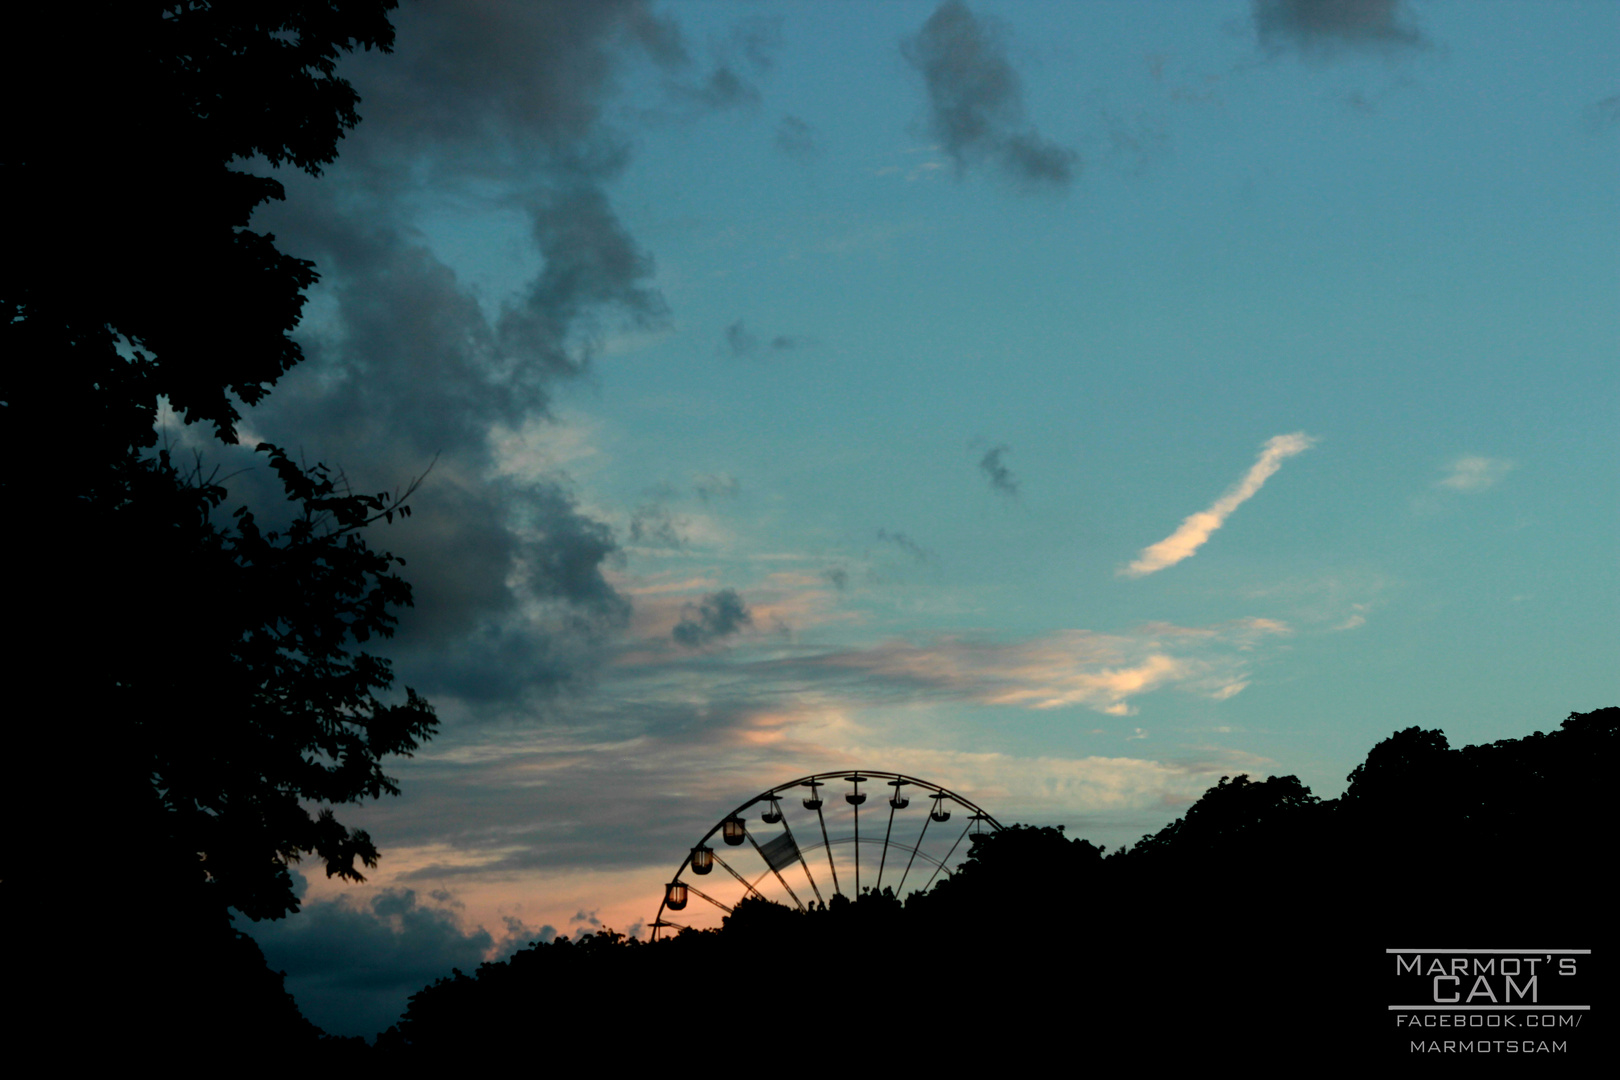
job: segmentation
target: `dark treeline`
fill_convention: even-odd
[[[867,894],[804,913],[765,901],[742,902],[719,931],[689,931],[652,945],[609,932],[538,945],[470,974],[456,972],[415,994],[401,1022],[378,1039],[378,1052],[405,1057],[455,1056],[529,1044],[549,1021],[602,1014],[630,1026],[614,1057],[706,1055],[725,1045],[744,1057],[773,1046],[914,1048],[920,1053],[1018,1054],[1020,1046],[1131,1045],[1149,1055],[1385,1052],[1394,1047],[1385,948],[1582,947],[1603,964],[1613,915],[1598,900],[1613,864],[1616,806],[1610,791],[1620,737],[1620,707],[1572,715],[1555,732],[1454,750],[1440,730],[1404,729],[1373,748],[1340,799],[1320,800],[1294,777],[1224,778],[1174,823],[1125,850],[1109,852],[1057,829],[1016,826],[978,838],[964,867],[925,895]]]

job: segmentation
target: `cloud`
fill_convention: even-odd
[[[757,105],[762,97],[757,86],[747,80],[728,64],[721,62],[714,67],[706,78],[695,84],[671,83],[670,90],[673,95],[709,110],[719,110],[743,106]]]
[[[1157,763],[1092,757],[1076,760],[954,750],[945,724],[919,746],[910,725],[932,711],[962,703],[1041,712],[1075,706],[1116,717],[1130,715],[1139,696],[1172,690],[1219,702],[1245,681],[1258,648],[1290,631],[1268,620],[1242,620],[1205,627],[1153,626],[1115,635],[1074,629],[1010,643],[946,637],[919,644],[888,642],[856,649],[790,648],[760,641],[752,655],[743,650],[676,657],[648,652],[633,665],[616,667],[598,694],[575,703],[570,723],[491,732],[461,729],[438,739],[408,765],[404,797],[379,808],[393,842],[385,869],[395,883],[454,881],[472,911],[489,909],[471,890],[477,881],[495,890],[519,873],[545,872],[545,920],[564,926],[575,912],[610,904],[607,879],[595,876],[571,893],[558,884],[567,875],[650,867],[641,886],[653,898],[669,867],[729,807],[770,784],[815,771],[871,764],[935,780],[984,802],[1005,820],[1124,810],[1150,813],[1146,826],[1162,825],[1153,808],[1194,796],[1204,785],[1189,774],[1253,766],[1224,751],[1196,751],[1191,761]],[[612,926],[652,912],[600,907],[598,918]],[[1132,728],[1109,729],[1122,741]],[[531,896],[534,885],[506,895]]]
[[[1149,811],[1148,825],[1161,825],[1154,808],[1190,799],[1205,786],[1188,774],[1253,766],[1229,751],[1196,750],[1183,761],[1148,762],[1104,758],[1025,757],[954,749],[943,732],[922,744],[887,725],[882,711],[857,709],[846,689],[870,696],[904,690],[917,702],[973,701],[954,689],[906,687],[889,675],[854,673],[865,685],[848,682],[853,673],[828,670],[816,683],[805,682],[806,669],[784,667],[768,672],[781,681],[676,679],[677,693],[649,695],[650,683],[634,683],[591,700],[572,725],[537,727],[454,744],[441,739],[409,766],[405,797],[385,807],[392,843],[379,885],[455,882],[456,895],[489,926],[497,922],[485,889],[526,904],[542,903],[535,916],[562,927],[581,911],[620,928],[631,920],[613,909],[609,873],[647,870],[642,887],[652,899],[674,863],[730,806],[774,783],[819,770],[871,765],[929,778],[986,803],[1004,821],[1112,811]],[[562,884],[569,874],[590,875],[576,890]],[[544,874],[515,889],[516,874]],[[1121,725],[1110,732],[1123,742],[1132,730]]]
[[[1144,176],[1152,165],[1164,152],[1170,141],[1162,120],[1140,109],[1128,117],[1104,107],[1100,119],[1106,131],[1107,156],[1129,175],[1136,177]]]
[[[677,549],[684,546],[685,541],[668,509],[660,504],[650,503],[639,506],[633,513],[629,527],[629,540],[634,544],[669,549]]]
[[[1342,47],[1397,49],[1425,46],[1428,42],[1411,21],[1403,0],[1254,0],[1254,21],[1260,44],[1274,52],[1290,46],[1303,52],[1327,53]]]
[[[1482,491],[1493,486],[1513,467],[1513,463],[1507,460],[1465,455],[1457,458],[1449,465],[1446,475],[1436,482],[1436,486],[1467,493]]]
[[[1024,187],[1059,189],[1069,186],[1080,166],[1076,152],[1047,140],[1025,125],[1021,83],[1008,57],[998,26],[979,20],[960,0],[945,0],[916,34],[902,42],[901,53],[923,76],[929,104],[929,128],[953,162],[959,177],[972,166],[987,160]]]
[[[1005,444],[1000,444],[987,451],[979,462],[979,469],[985,473],[993,490],[1006,496],[1015,497],[1020,492],[1017,479],[1003,461],[1004,455],[1010,452],[1010,447]]]
[[[482,676],[494,651],[549,652],[554,662],[533,666],[530,689],[560,686],[591,665],[581,646],[620,624],[628,608],[601,573],[617,550],[608,527],[584,514],[558,477],[502,475],[491,432],[546,410],[546,384],[558,371],[540,355],[502,353],[497,333],[450,271],[426,250],[390,233],[366,235],[359,224],[307,205],[301,233],[327,275],[336,331],[305,338],[312,359],[252,414],[252,423],[275,441],[306,449],[310,457],[335,462],[364,487],[395,485],[433,463],[433,471],[412,500],[413,518],[379,533],[375,542],[406,558],[416,606],[404,614],[393,651],[406,682],[426,691],[490,693],[496,686],[519,689],[511,678],[492,684]],[[564,648],[551,648],[563,622],[569,624]],[[535,617],[545,608],[562,621]]]
[[[672,637],[678,643],[689,648],[698,648],[738,633],[746,626],[753,625],[752,615],[739,594],[733,589],[727,588],[704,597],[698,605],[687,604],[682,618],[672,631]]]
[[[734,25],[730,34],[713,47],[713,61],[706,75],[695,81],[677,75],[674,69],[684,66],[678,63],[666,65],[670,72],[664,83],[666,93],[676,102],[690,107],[690,112],[682,119],[693,119],[698,114],[759,105],[763,92],[745,71],[760,75],[774,67],[776,52],[781,46],[781,21],[773,18],[747,18]]]
[[[801,163],[807,163],[819,157],[822,152],[821,144],[813,126],[799,117],[790,114],[783,116],[776,129],[774,143],[776,149],[788,157]]]
[[[602,121],[628,64],[646,59],[667,72],[691,62],[676,24],[655,14],[644,0],[606,0],[588,5],[489,3],[478,0],[444,0],[436,4],[406,6],[394,15],[397,33],[393,55],[357,54],[342,69],[362,95],[362,122],[343,145],[343,167],[367,169],[369,183],[395,189],[429,169],[435,182],[470,176],[504,177],[535,163],[544,167],[547,180],[564,171],[598,178],[624,165],[624,144]],[[400,164],[415,164],[418,169],[399,171]]]
[[[661,325],[667,313],[661,295],[648,284],[653,276],[653,260],[623,228],[602,190],[594,185],[572,184],[532,195],[525,206],[531,216],[536,249],[544,256],[544,266],[518,302],[507,304],[496,326],[505,355],[539,368],[538,374],[574,375],[589,364],[596,345],[591,333],[602,309],[617,309],[631,325],[644,328]]]
[[[807,339],[784,335],[778,335],[764,341],[747,329],[744,321],[740,319],[726,327],[724,338],[727,349],[735,357],[750,357],[791,352],[811,343]]]
[[[670,643],[668,622],[657,639],[621,647],[593,695],[565,700],[562,718],[543,725],[452,727],[401,768],[403,797],[366,808],[361,824],[391,841],[375,887],[454,884],[460,919],[498,930],[501,912],[521,902],[530,919],[567,927],[580,911],[620,930],[652,916],[664,881],[691,845],[730,808],[768,786],[811,772],[861,766],[887,768],[942,783],[983,805],[1003,821],[1067,822],[1095,840],[1117,843],[1157,829],[1220,775],[1260,767],[1239,750],[1173,745],[1164,722],[1137,721],[1153,732],[1155,754],[1125,757],[1123,744],[1134,734],[1129,717],[1148,695],[1189,695],[1200,712],[1218,711],[1253,680],[1253,669],[1291,629],[1275,620],[1252,618],[1199,626],[1155,624],[1112,633],[1070,629],[1007,642],[963,635],[840,647],[751,635],[728,650],[682,650]],[[1079,721],[1078,734],[1099,724],[1085,714],[1103,714],[1112,753],[1035,757],[983,752],[984,723],[1016,724],[1021,713]],[[751,589],[756,624],[769,605],[791,607],[791,597],[763,600]],[[796,587],[827,595],[810,574]],[[654,586],[692,588],[691,579]]]
[[[1588,107],[1585,111],[1588,127],[1596,133],[1620,125],[1620,94],[1614,94],[1599,100]]]
[[[1236,508],[1253,496],[1280,467],[1282,461],[1309,448],[1316,440],[1302,432],[1273,437],[1266,443],[1258,459],[1239,483],[1225,493],[1209,509],[1188,516],[1171,536],[1142,550],[1135,561],[1119,571],[1120,576],[1141,577],[1173,565],[1193,555],[1226,520]]]
[[[754,17],[741,20],[733,28],[729,38],[729,48],[741,55],[746,62],[758,71],[766,71],[774,66],[776,53],[782,45],[782,19],[775,17]]]
[[[436,904],[423,903],[414,889],[388,888],[361,900],[346,896],[336,900],[314,900],[288,919],[251,924],[246,928],[262,948],[271,969],[287,972],[286,984],[304,1014],[330,1034],[372,1037],[398,1020],[411,994],[456,968],[468,970],[535,940],[549,940],[556,932],[549,926],[531,929],[514,916],[503,918],[500,939],[482,926],[466,928],[456,910],[460,905],[447,891],[435,890]]]
[[[1245,655],[1263,638],[1290,633],[1288,626],[1268,619],[1245,619],[1213,627],[1187,628],[1160,623],[1125,636],[1070,629],[1019,642],[1003,643],[948,636],[921,646],[895,640],[870,647],[761,661],[758,669],[816,681],[861,695],[959,698],[983,704],[1043,710],[1076,705],[1111,715],[1130,715],[1132,698],[1175,686],[1219,701],[1232,697],[1247,685]]]
[[[341,466],[362,488],[394,487],[437,463],[412,502],[414,517],[380,534],[377,542],[404,556],[416,599],[392,648],[402,680],[426,691],[488,701],[544,695],[589,676],[630,609],[603,572],[620,555],[610,528],[580,507],[564,474],[509,468],[498,433],[527,430],[550,417],[553,389],[589,369],[605,334],[617,328],[656,329],[668,319],[650,256],[620,220],[605,187],[629,161],[626,141],[603,120],[628,67],[643,62],[671,71],[689,62],[677,28],[639,1],[582,5],[496,4],[450,0],[401,10],[394,55],[355,55],[342,68],[363,99],[363,119],[322,181],[286,175],[287,202],[265,207],[258,221],[290,252],[314,261],[323,278],[298,335],[308,357],[249,419],[262,436]],[[431,247],[417,220],[425,191],[523,222],[510,233],[538,270],[506,299],[483,300]]]
[[[877,539],[894,545],[919,563],[928,562],[934,557],[933,553],[915,541],[906,534],[898,531],[891,532],[880,527],[875,534]]]
[[[704,503],[723,498],[735,498],[741,494],[741,483],[736,477],[723,473],[715,474],[700,474],[693,477],[694,491]]]

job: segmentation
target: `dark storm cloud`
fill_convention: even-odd
[[[813,126],[796,116],[784,115],[776,128],[774,144],[778,151],[790,158],[801,163],[808,163],[821,155],[821,145]]]
[[[877,539],[894,545],[909,556],[919,562],[927,562],[933,557],[933,553],[902,532],[893,532],[880,528],[876,534]]]
[[[297,917],[248,926],[272,969],[286,972],[288,987],[305,1015],[331,1034],[373,1036],[397,1021],[411,994],[456,968],[473,971],[498,944],[494,936],[482,927],[464,930],[453,910],[421,903],[414,889],[387,890],[376,895],[367,903],[320,901],[308,903]],[[549,926],[535,931],[509,922],[505,928],[513,948],[555,933]]]
[[[764,341],[748,329],[741,319],[725,327],[724,342],[727,349],[734,357],[749,358],[765,355],[777,355],[793,351],[811,343],[807,339],[784,335],[778,335]]]
[[[987,477],[993,490],[1008,496],[1016,496],[1019,491],[1018,480],[1004,462],[1003,458],[1011,449],[1005,443],[994,447],[987,451],[979,462],[979,468]]]
[[[610,530],[581,511],[565,479],[504,469],[491,446],[490,432],[547,417],[554,385],[587,370],[604,334],[618,327],[655,328],[667,314],[654,282],[654,262],[618,218],[605,187],[629,159],[625,141],[602,120],[627,64],[642,61],[674,73],[690,62],[677,28],[641,3],[545,4],[459,1],[407,7],[399,13],[395,55],[358,55],[342,69],[361,95],[363,122],[343,145],[339,161],[320,182],[289,177],[289,202],[262,215],[288,251],[314,260],[324,279],[320,314],[301,335],[309,357],[250,419],[256,434],[340,465],[361,489],[395,486],[434,468],[412,500],[413,518],[378,534],[377,542],[406,557],[416,601],[392,647],[402,682],[487,702],[553,690],[587,675],[630,608],[602,573],[619,554]],[[420,195],[427,189],[522,214],[539,271],[492,316],[411,226]],[[510,191],[491,205],[487,191]]]
[[[698,648],[735,634],[753,623],[752,616],[739,594],[733,589],[727,588],[704,597],[698,605],[688,604],[683,608],[682,617],[672,631],[672,637],[678,643],[689,648]]]
[[[1261,45],[1273,51],[1291,47],[1308,52],[1323,52],[1345,47],[1380,49],[1398,49],[1424,46],[1428,42],[1411,21],[1403,0],[1254,0],[1254,21]]]
[[[495,424],[514,426],[547,410],[549,382],[586,364],[590,345],[573,339],[596,305],[615,293],[601,282],[613,256],[576,237],[558,241],[553,266],[573,266],[569,280],[542,273],[522,305],[491,324],[457,278],[425,248],[405,241],[400,230],[365,227],[327,203],[293,207],[281,218],[285,234],[326,271],[340,334],[312,338],[309,363],[251,417],[265,436],[340,463],[362,487],[394,485],[434,467],[411,501],[413,517],[378,534],[377,542],[403,556],[416,600],[392,649],[407,683],[425,691],[448,691],[476,698],[560,686],[593,664],[587,646],[624,622],[629,606],[609,585],[602,571],[618,550],[607,527],[585,515],[557,480],[496,475],[488,431]]]
[[[519,302],[507,306],[499,321],[499,336],[506,355],[522,365],[531,378],[578,373],[589,363],[594,343],[588,329],[601,311],[615,308],[635,327],[658,325],[667,313],[662,296],[649,284],[653,276],[653,260],[625,231],[599,187],[585,186],[540,193],[530,206],[536,244],[546,263]]]
[[[362,95],[362,121],[343,150],[346,163],[390,168],[400,160],[421,157],[443,171],[483,173],[512,166],[514,156],[551,155],[553,168],[566,163],[584,171],[598,171],[622,161],[622,149],[601,122],[602,110],[615,91],[625,62],[639,55],[672,72],[690,63],[679,29],[640,0],[602,0],[589,4],[524,2],[520,0],[442,0],[438,3],[409,5],[396,14],[397,38],[394,55],[363,54],[343,67]]]
[[[982,161],[992,162],[1021,185],[1033,187],[1066,188],[1080,167],[1076,152],[1047,140],[1025,125],[1020,77],[1009,61],[999,28],[981,21],[959,0],[945,0],[917,34],[902,43],[902,54],[923,76],[929,102],[929,129],[955,164],[958,175]]]

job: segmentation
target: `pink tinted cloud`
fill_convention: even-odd
[[[1023,641],[1002,643],[947,636],[923,645],[897,641],[792,661],[794,668],[858,672],[872,680],[912,688],[921,698],[934,694],[992,704],[1044,710],[1077,704],[1109,715],[1130,715],[1130,698],[1173,686],[1219,699],[1231,697],[1246,686],[1244,653],[1264,636],[1289,633],[1289,627],[1275,620],[1253,618],[1196,629],[1157,624],[1132,634],[1105,634],[1084,630],[1066,630]]]

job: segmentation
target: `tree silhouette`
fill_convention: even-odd
[[[432,708],[408,688],[403,702],[388,703],[378,698],[393,682],[387,662],[351,646],[393,632],[393,609],[410,601],[409,587],[390,569],[396,558],[367,547],[359,533],[369,522],[397,512],[390,497],[341,494],[328,470],[299,468],[273,447],[268,453],[300,513],[282,530],[264,530],[250,510],[238,509],[227,528],[210,518],[227,493],[215,484],[183,482],[164,454],[149,474],[155,486],[180,481],[175,491],[194,502],[188,529],[174,528],[179,516],[161,505],[162,488],[128,508],[158,508],[144,535],[169,525],[164,545],[148,548],[140,559],[148,571],[161,566],[171,587],[187,590],[173,620],[151,617],[169,630],[106,661],[117,682],[110,692],[137,720],[127,731],[125,753],[142,761],[158,795],[148,829],[166,835],[178,850],[200,853],[200,866],[224,901],[254,918],[277,918],[296,907],[287,866],[312,851],[324,862],[327,874],[361,881],[360,867],[376,865],[377,851],[365,831],[342,827],[330,807],[399,791],[381,767],[385,756],[411,753],[435,728]],[[151,702],[190,699],[203,707],[153,710]],[[194,639],[179,656],[167,656],[174,640]]]
[[[356,125],[358,96],[333,70],[339,54],[357,47],[390,49],[392,0],[263,0],[248,5],[193,0],[121,0],[87,6],[31,5],[12,15],[9,28],[16,50],[4,73],[9,100],[27,103],[8,122],[3,175],[8,204],[20,210],[9,227],[3,283],[9,318],[5,328],[7,425],[67,422],[75,438],[51,440],[67,453],[104,465],[130,446],[151,446],[157,396],[162,395],[190,422],[205,421],[231,443],[239,415],[232,396],[251,406],[303,355],[289,335],[315,276],[312,264],[277,251],[273,237],[246,228],[255,206],[284,196],[280,182],[236,166],[251,159],[315,173],[334,159],[343,130]]]
[[[304,465],[269,443],[258,446],[288,504],[229,511],[223,480],[156,447],[159,399],[233,446],[241,414],[303,357],[292,332],[315,271],[248,227],[253,208],[284,193],[265,165],[319,173],[358,118],[356,92],[333,72],[342,52],[391,46],[393,0],[263,0],[251,4],[130,1],[83,6],[35,5],[12,15],[5,89],[17,108],[0,159],[0,189],[15,213],[1,270],[0,486],[17,523],[12,556],[29,581],[11,613],[21,641],[13,661],[45,708],[18,718],[12,756],[24,778],[6,792],[17,845],[0,890],[13,926],[36,916],[48,899],[58,923],[89,929],[114,913],[131,928],[104,992],[128,1006],[119,1031],[129,1040],[237,1034],[272,1023],[264,1009],[218,1007],[224,975],[200,976],[201,957],[260,955],[229,926],[226,904],[261,919],[297,909],[289,864],[314,853],[329,874],[357,880],[378,855],[368,835],[338,822],[331,806],[397,791],[381,761],[414,750],[436,727],[431,707],[411,691],[392,698],[390,665],[363,647],[390,632],[411,590],[393,570],[401,561],[366,544],[365,527],[409,512],[402,495],[356,493],[339,470]],[[46,937],[17,970],[43,979],[69,942]],[[74,991],[36,995],[36,1008],[70,1010]]]
[[[1406,1042],[1391,1046],[1386,948],[1413,941],[1489,946],[1528,932],[1603,952],[1614,936],[1602,878],[1617,818],[1614,800],[1596,780],[1612,773],[1620,743],[1620,708],[1573,715],[1557,731],[1453,751],[1441,732],[1409,728],[1376,745],[1352,775],[1353,797],[1319,800],[1296,777],[1223,778],[1171,825],[1112,855],[1055,827],[1013,826],[975,838],[969,859],[933,890],[904,898],[870,892],[800,911],[757,898],[741,899],[717,931],[689,931],[649,945],[609,933],[531,946],[507,960],[439,980],[412,997],[404,1018],[377,1041],[379,1055],[415,1067],[533,1049],[535,1017],[576,1016],[593,1003],[633,1003],[631,1036],[609,1050],[615,1066],[667,1066],[673,1057],[704,1061],[798,1044],[875,1060],[939,1054],[953,1069],[999,1069],[1033,1052],[1095,1053],[1102,1041],[1159,1060],[1180,1054],[1202,1065],[1215,1045],[1246,1045],[1278,1064],[1291,1058],[1382,1061],[1409,1054]],[[1537,852],[1563,858],[1585,850],[1592,872],[1538,901],[1502,888],[1522,866],[1526,845],[1481,860],[1500,839],[1503,820],[1543,838],[1564,837]],[[1594,1059],[1613,1050],[1601,1038],[1573,1047]]]

